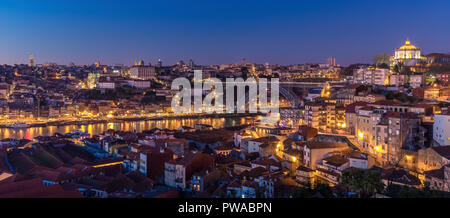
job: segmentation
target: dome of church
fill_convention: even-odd
[[[406,40],[405,44],[398,49],[401,50],[419,50],[421,49],[417,47],[411,44],[412,43],[408,40]]]

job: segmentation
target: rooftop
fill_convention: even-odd
[[[306,143],[307,147],[309,147],[311,149],[319,149],[336,148],[342,148],[347,147],[349,146],[345,143],[329,142],[326,142],[310,141]]]
[[[406,40],[405,44],[399,48],[395,50],[420,50],[420,48],[415,46],[411,44],[410,40]]]
[[[365,106],[369,103],[365,102],[354,102],[354,103],[347,105],[346,109],[346,113],[356,113],[356,107],[361,106]]]
[[[326,161],[327,164],[337,167],[339,167],[347,163],[348,161],[348,159],[342,155],[335,155],[328,157],[323,160]]]
[[[430,149],[432,149],[436,152],[443,157],[447,158],[445,159],[450,159],[450,146],[441,146],[437,147],[433,147]]]

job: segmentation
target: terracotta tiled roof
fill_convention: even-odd
[[[312,172],[313,170],[307,167],[301,165],[295,170],[307,172]]]
[[[418,115],[415,113],[413,113],[409,112],[405,113],[389,111],[384,115],[384,118],[399,118],[414,119],[418,118]]]
[[[440,179],[444,180],[443,179],[445,178],[444,173],[444,167],[442,167],[442,168],[434,170],[426,171],[424,173],[426,177],[434,177]]]
[[[2,194],[19,191],[30,190],[28,189],[44,188],[44,186],[41,180],[39,179],[29,179],[31,180],[26,180],[22,181],[9,183],[0,185],[0,194]]]
[[[367,102],[353,102],[355,103],[349,104],[346,108],[346,113],[356,113],[356,107],[359,106],[364,106],[368,104]]]
[[[364,106],[362,107],[358,110],[362,110],[371,111],[375,108],[372,106]]]
[[[434,57],[441,58],[445,57],[446,58],[450,58],[450,54],[436,53],[433,53],[425,55],[427,57]]]
[[[318,130],[316,128],[310,127],[306,125],[301,125],[303,126],[299,126],[299,131],[298,129],[299,134],[308,139],[312,139],[313,138],[318,134]]]
[[[317,149],[332,148],[347,147],[349,146],[345,143],[326,142],[309,141],[311,142],[307,142],[307,146],[311,149]]]
[[[132,189],[134,185],[134,181],[131,179],[122,174],[119,175],[107,184],[106,189],[107,192],[112,193],[110,192],[122,191],[125,189]]]
[[[157,198],[178,198],[180,196],[179,191],[176,190],[176,189],[172,189],[168,191],[167,191],[156,196],[154,197]]]
[[[257,167],[252,169],[251,169],[248,174],[250,177],[255,178],[268,173],[270,172],[266,169],[262,167]]]
[[[432,147],[433,150],[443,157],[447,158],[445,159],[450,159],[450,146],[441,146],[437,147]]]
[[[267,166],[267,165],[278,166],[279,164],[279,163],[273,159],[266,159],[262,160],[256,161],[251,162],[258,165]]]
[[[381,174],[382,178],[386,180],[390,180],[396,182],[404,184],[413,185],[419,185],[421,184],[420,180],[416,177],[410,174],[404,170],[398,170],[394,168],[389,168],[391,169],[384,169]]]
[[[251,163],[248,161],[241,161],[243,162],[235,163],[235,165],[238,165],[247,167],[251,167]]]
[[[229,146],[223,145],[219,145],[221,146],[217,146],[213,149],[215,150],[220,151],[232,150],[233,148]]]
[[[327,164],[328,164],[338,167],[339,167],[345,164],[346,163],[348,163],[348,159],[345,157],[341,155],[334,155],[329,157],[328,157],[323,160],[327,162]]]
[[[264,143],[274,143],[279,141],[279,139],[277,137],[273,136],[265,136],[267,137],[262,137],[251,140],[252,141],[254,141]]]
[[[57,184],[58,185],[53,185],[46,187],[20,191],[16,192],[11,192],[4,194],[0,195],[0,198],[83,198],[82,194],[79,191],[75,190],[65,191],[61,186]]]
[[[404,104],[399,101],[395,100],[379,100],[381,101],[377,101],[373,103],[370,104],[373,105],[385,105],[389,106],[390,104],[391,106],[394,105]]]

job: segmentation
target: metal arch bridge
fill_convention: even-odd
[[[305,91],[311,89],[321,89],[326,86],[329,82],[279,82],[280,86],[279,87],[279,93],[287,100],[288,100],[293,107],[297,107],[301,98],[291,89],[293,88],[301,88],[305,90]],[[240,99],[241,101],[243,97],[244,98],[244,102],[249,102],[245,100],[248,100],[248,95],[246,94]]]

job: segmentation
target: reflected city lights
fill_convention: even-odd
[[[49,127],[33,127],[25,129],[18,129],[0,128],[0,138],[32,139],[40,135],[45,136],[50,136],[56,133],[64,134],[76,130],[84,131],[91,135],[99,135],[109,129],[124,131],[132,131],[141,132],[145,130],[149,130],[154,128],[167,129],[177,129],[183,126],[193,127],[197,123],[207,124],[212,126],[215,128],[219,128],[239,125],[250,124],[255,118],[243,117],[238,118],[213,118],[191,119],[180,119],[160,120],[156,120],[118,123],[101,123],[85,125],[47,126]]]

